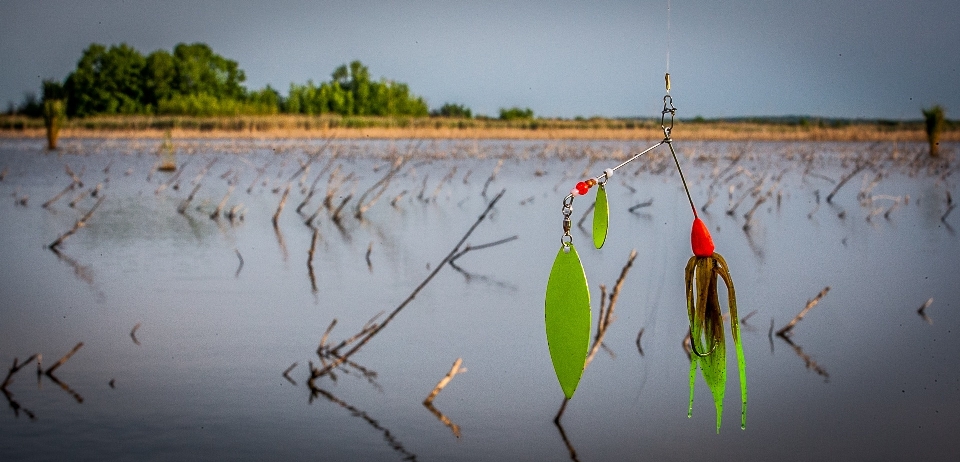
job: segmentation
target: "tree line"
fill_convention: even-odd
[[[291,83],[286,98],[269,85],[259,90],[248,90],[243,84],[247,77],[237,62],[219,55],[205,43],[177,44],[172,51],[157,50],[145,56],[134,48],[124,43],[108,47],[95,43],[85,49],[75,68],[63,81],[45,80],[42,85],[42,100],[29,93],[19,108],[10,107],[8,111],[34,116],[42,116],[45,100],[63,100],[67,117],[82,117],[101,114],[145,114],[211,116],[288,114],[338,114],[344,116],[431,116],[473,118],[472,111],[463,105],[448,103],[431,112],[424,98],[412,93],[407,84],[386,79],[372,80],[368,68],[358,60],[339,66],[333,72],[329,81],[315,83],[312,79],[305,84]],[[501,118],[533,118],[532,109],[501,109]]]

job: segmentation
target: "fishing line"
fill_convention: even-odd
[[[666,68],[665,72],[669,75],[670,67],[670,55],[671,35],[670,31],[671,27],[671,0],[667,0],[667,13],[666,36],[667,41],[666,50]],[[669,85],[667,85],[667,93],[670,90]]]

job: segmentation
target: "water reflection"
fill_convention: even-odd
[[[384,439],[390,447],[401,456],[401,460],[408,460],[412,461],[417,460],[416,455],[407,450],[404,446],[389,429],[384,427],[368,413],[353,406],[338,398],[331,393],[321,388],[311,385],[311,402],[318,397],[322,397],[339,406],[350,411],[351,415],[361,419],[378,431],[382,433]]]

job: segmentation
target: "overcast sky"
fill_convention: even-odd
[[[282,1],[18,1],[0,0],[0,105],[22,101],[25,92],[37,92],[44,78],[64,80],[88,45],[128,43],[145,55],[157,49],[171,50],[178,43],[206,42],[216,53],[237,61],[247,75],[246,88],[259,89],[269,84],[285,95],[291,83],[326,82],[337,65],[359,59],[373,75],[405,83],[434,109],[447,102],[464,104],[478,114],[497,115],[499,107],[528,107],[545,117],[606,116],[657,116],[662,106],[663,76],[668,64],[674,86],[671,92],[680,117],[810,115],[827,117],[917,119],[921,108],[937,103],[946,107],[949,118],[960,118],[960,2],[953,0],[671,0],[668,34],[668,0],[612,1]]]

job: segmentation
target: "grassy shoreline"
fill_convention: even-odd
[[[320,139],[559,139],[582,140],[659,140],[664,136],[658,120],[630,119],[595,119],[573,120],[541,119],[509,121],[489,119],[397,118],[274,115],[270,116],[206,117],[160,116],[102,116],[68,120],[59,134],[63,138],[163,138],[169,130],[173,138]],[[921,121],[894,122],[852,121],[808,122],[683,120],[675,123],[672,136],[688,140],[715,141],[926,141]],[[43,121],[20,116],[1,115],[0,120],[0,138],[40,138],[45,136]],[[940,140],[947,142],[960,142],[960,127],[950,126]]]

